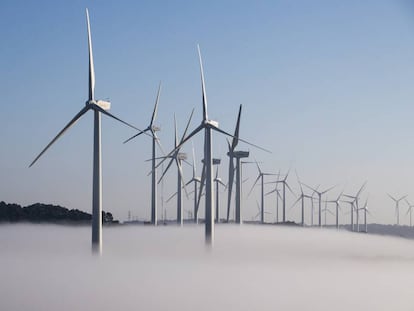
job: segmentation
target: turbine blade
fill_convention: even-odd
[[[197,203],[197,212],[198,214],[199,206],[201,199],[202,194],[205,181],[206,177],[206,168],[204,164],[203,165],[202,174],[200,183],[199,192]]]
[[[236,126],[233,138],[231,148],[233,152],[238,143],[239,134],[240,122],[242,107],[242,105],[240,105],[239,110],[238,116],[236,124]]]
[[[393,201],[397,201],[394,197],[387,193],[387,194]]]
[[[78,121],[81,116],[87,112],[90,108],[89,106],[85,106],[82,110],[75,115],[75,116],[52,140],[40,153],[33,161],[29,166],[29,167],[33,166],[36,162],[46,151],[51,145],[55,142],[71,127]]]
[[[180,142],[181,144],[184,139],[187,133],[189,126],[191,122],[192,117],[194,112],[194,108],[193,108],[188,121],[184,132],[181,139],[182,140]]]
[[[291,194],[295,195],[295,194],[288,184],[289,183],[284,182],[286,186],[291,193]]]
[[[261,175],[259,174],[254,183],[249,193],[248,192],[248,197],[249,197],[253,190],[258,180],[260,179]]]
[[[199,45],[197,43],[198,54],[199,58],[200,72],[201,76],[202,92],[203,110],[203,121],[207,121],[208,120],[207,107],[207,100],[205,87],[205,83],[203,66],[201,54]]]
[[[313,191],[315,192],[313,193],[317,193],[317,190],[313,188],[302,182],[300,183],[309,189]]]
[[[99,106],[95,104],[94,104],[92,109],[96,110],[122,123],[127,126],[132,128],[140,132],[144,132],[144,134],[152,138],[153,136],[142,130],[120,119],[107,111],[103,109]]]
[[[179,175],[180,175],[181,182],[185,192],[187,199],[189,198],[185,183],[183,175],[182,167],[180,163],[177,159],[175,159],[176,161],[177,166]]]
[[[160,141],[155,132],[151,129],[151,134],[152,132],[153,136],[156,140],[156,142],[159,148],[160,149],[162,154],[165,155],[165,152],[162,146]]]
[[[302,199],[301,195],[293,204],[291,207],[291,209]]]
[[[181,148],[182,145],[190,139],[201,130],[204,129],[204,124],[202,124],[199,126],[191,133],[176,147],[166,155],[166,157],[170,157]],[[157,168],[165,161],[163,160],[157,164],[156,168]]]
[[[367,183],[367,181],[365,181],[359,190],[356,195],[356,197],[359,197],[360,193],[362,192],[365,187]]]
[[[165,202],[167,203],[173,198],[177,195],[177,192],[176,192],[170,196]]]
[[[178,136],[177,131],[178,133],[177,126],[176,116],[174,112],[174,143],[175,141],[174,145],[177,149],[178,143]]]
[[[193,178],[197,177],[196,176],[196,166],[195,155],[195,151],[193,141],[191,141],[192,145],[192,149],[193,165],[192,163],[193,167]]]
[[[264,148],[249,142],[243,139],[239,138],[238,139],[238,140],[256,148],[257,148],[268,153],[270,153],[272,152]],[[225,135],[232,137],[234,137],[234,136],[222,130],[215,126],[212,126],[212,129]]]
[[[323,194],[324,194],[328,192],[337,186],[335,185],[322,192],[320,193]]]
[[[128,142],[142,134],[148,130],[149,129],[145,129],[147,130],[141,131],[133,136],[129,138],[123,142],[124,144]]]
[[[254,161],[256,165],[260,175],[261,173],[262,175],[262,172],[258,163],[255,157],[254,156]]]
[[[89,101],[94,100],[95,79],[94,64],[93,60],[92,43],[90,25],[89,14],[88,9],[86,9],[87,27],[88,41],[89,61]]]
[[[295,168],[295,172],[297,179],[297,180],[299,184],[301,192],[301,194],[303,194],[303,190],[302,183],[301,183],[296,169]]]
[[[159,84],[156,100],[153,112],[150,123],[150,124],[149,128],[150,127],[152,128],[154,121],[156,117],[157,111],[159,100],[161,89],[161,82],[160,80]]]
[[[171,158],[171,159],[166,168],[159,179],[157,183],[159,184],[164,176],[171,166],[174,160],[174,158]]]

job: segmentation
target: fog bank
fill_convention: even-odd
[[[0,230],[0,274],[2,278],[0,285],[0,310],[242,310],[356,310],[412,310],[414,299],[412,294],[414,269],[414,242],[410,240],[328,230],[268,227],[254,225],[234,226],[222,225],[216,226],[216,241],[213,249],[205,249],[204,244],[204,226],[166,227],[133,226],[104,228],[103,256],[99,258],[91,255],[90,246],[90,228],[47,225],[1,225]]]

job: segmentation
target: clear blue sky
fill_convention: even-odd
[[[163,86],[157,123],[162,126],[161,139],[166,150],[172,147],[173,112],[177,113],[180,132],[192,108],[196,108],[192,129],[201,121],[201,96],[196,43],[200,44],[204,60],[210,118],[218,120],[222,129],[233,131],[238,105],[243,104],[241,137],[274,151],[271,155],[249,148],[266,171],[296,169],[305,182],[323,187],[338,184],[337,191],[355,192],[366,179],[369,183],[364,197],[369,195],[371,208],[377,222],[394,222],[393,204],[386,195],[387,191],[394,195],[407,194],[414,204],[414,88],[414,5],[407,0],[395,1],[302,1],[113,1],[1,1],[0,6],[0,77],[1,105],[0,200],[25,204],[44,202],[90,211],[92,171],[92,117],[88,114],[29,170],[28,165],[57,132],[82,108],[87,97],[87,50],[85,8],[90,10],[96,74],[96,97],[112,101],[112,113],[142,128],[147,126],[155,98],[158,81],[162,80]],[[149,163],[143,160],[150,158],[150,139],[143,137],[124,146],[121,142],[135,132],[106,118],[103,122],[103,149],[104,209],[112,211],[117,218],[125,219],[128,211],[143,219],[149,217]],[[215,155],[225,160],[220,170],[227,173],[226,144],[224,138],[215,135]],[[165,181],[165,197],[175,190],[176,170],[171,170]],[[257,213],[253,194],[246,202],[246,219]],[[251,166],[244,171],[249,180],[244,187],[248,192],[257,172]],[[175,202],[167,203],[169,217],[175,216]],[[201,155],[201,138],[195,141],[199,163]],[[267,209],[274,214],[274,198],[268,199]],[[293,188],[298,189],[294,173],[290,179]],[[186,167],[185,177],[190,178],[191,169]],[[290,217],[297,219],[298,211],[292,211]],[[184,150],[191,154],[191,146]],[[186,210],[192,202],[185,202]]]

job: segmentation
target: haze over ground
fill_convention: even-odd
[[[3,280],[0,284],[0,304],[3,310],[138,310],[273,310],[277,309],[292,310],[412,310],[413,267],[414,251],[412,240],[408,240],[326,230],[255,226],[217,226],[215,245],[212,250],[205,249],[203,241],[204,228],[191,226],[182,228],[138,226],[104,228],[104,255],[98,258],[90,255],[90,228],[46,225],[2,225],[0,229],[0,272]]]
[[[296,169],[304,182],[323,187],[339,184],[335,191],[354,192],[367,179],[370,206],[375,217],[370,222],[395,223],[393,203],[385,194],[405,195],[414,202],[413,177],[414,134],[412,121],[414,96],[414,9],[410,1],[266,1],[254,2],[232,1],[189,2],[139,1],[105,2],[5,1],[0,2],[0,32],[3,42],[0,49],[1,87],[0,123],[1,127],[0,178],[0,200],[26,205],[36,202],[52,203],[91,212],[92,150],[92,116],[87,116],[72,129],[30,171],[27,167],[35,156],[84,104],[87,96],[87,52],[85,6],[90,9],[96,73],[96,93],[99,98],[111,98],[113,113],[142,128],[149,122],[159,80],[164,81],[157,124],[163,128],[159,135],[166,151],[172,148],[173,112],[177,113],[181,132],[192,107],[196,108],[192,129],[201,121],[201,96],[196,45],[200,44],[203,53],[210,118],[220,122],[221,129],[233,131],[239,104],[243,104],[241,137],[272,150],[272,155],[249,148],[256,159],[263,162],[263,170],[270,171]],[[149,170],[150,140],[145,137],[124,146],[122,141],[135,133],[106,118],[103,122],[103,207],[119,219],[126,219],[129,210],[140,219],[149,219]],[[215,134],[214,154],[222,158],[222,179],[227,180],[226,141]],[[166,198],[175,191],[176,171],[167,173],[164,192]],[[255,197],[245,198],[245,218],[249,219],[256,214]],[[244,187],[247,193],[256,174],[254,167],[246,167],[244,173],[250,179]],[[195,140],[198,164],[201,157],[201,138]],[[175,216],[175,201],[167,205],[169,218]],[[299,214],[295,209],[289,217],[297,222]],[[274,210],[273,197],[267,206],[269,211]],[[298,190],[293,174],[290,183]],[[187,167],[185,173],[188,179],[192,171]],[[189,144],[183,149],[191,155]],[[274,214],[266,219],[274,221]]]

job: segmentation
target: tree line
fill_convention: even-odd
[[[91,214],[75,209],[70,210],[64,207],[56,205],[37,203],[23,207],[17,204],[11,203],[11,204],[0,201],[0,222],[7,222],[11,223],[22,222],[35,222],[40,223],[40,222],[63,223],[90,223],[92,218]],[[119,221],[113,219],[113,215],[109,212],[102,211],[102,222],[107,224],[110,223],[119,223]]]

